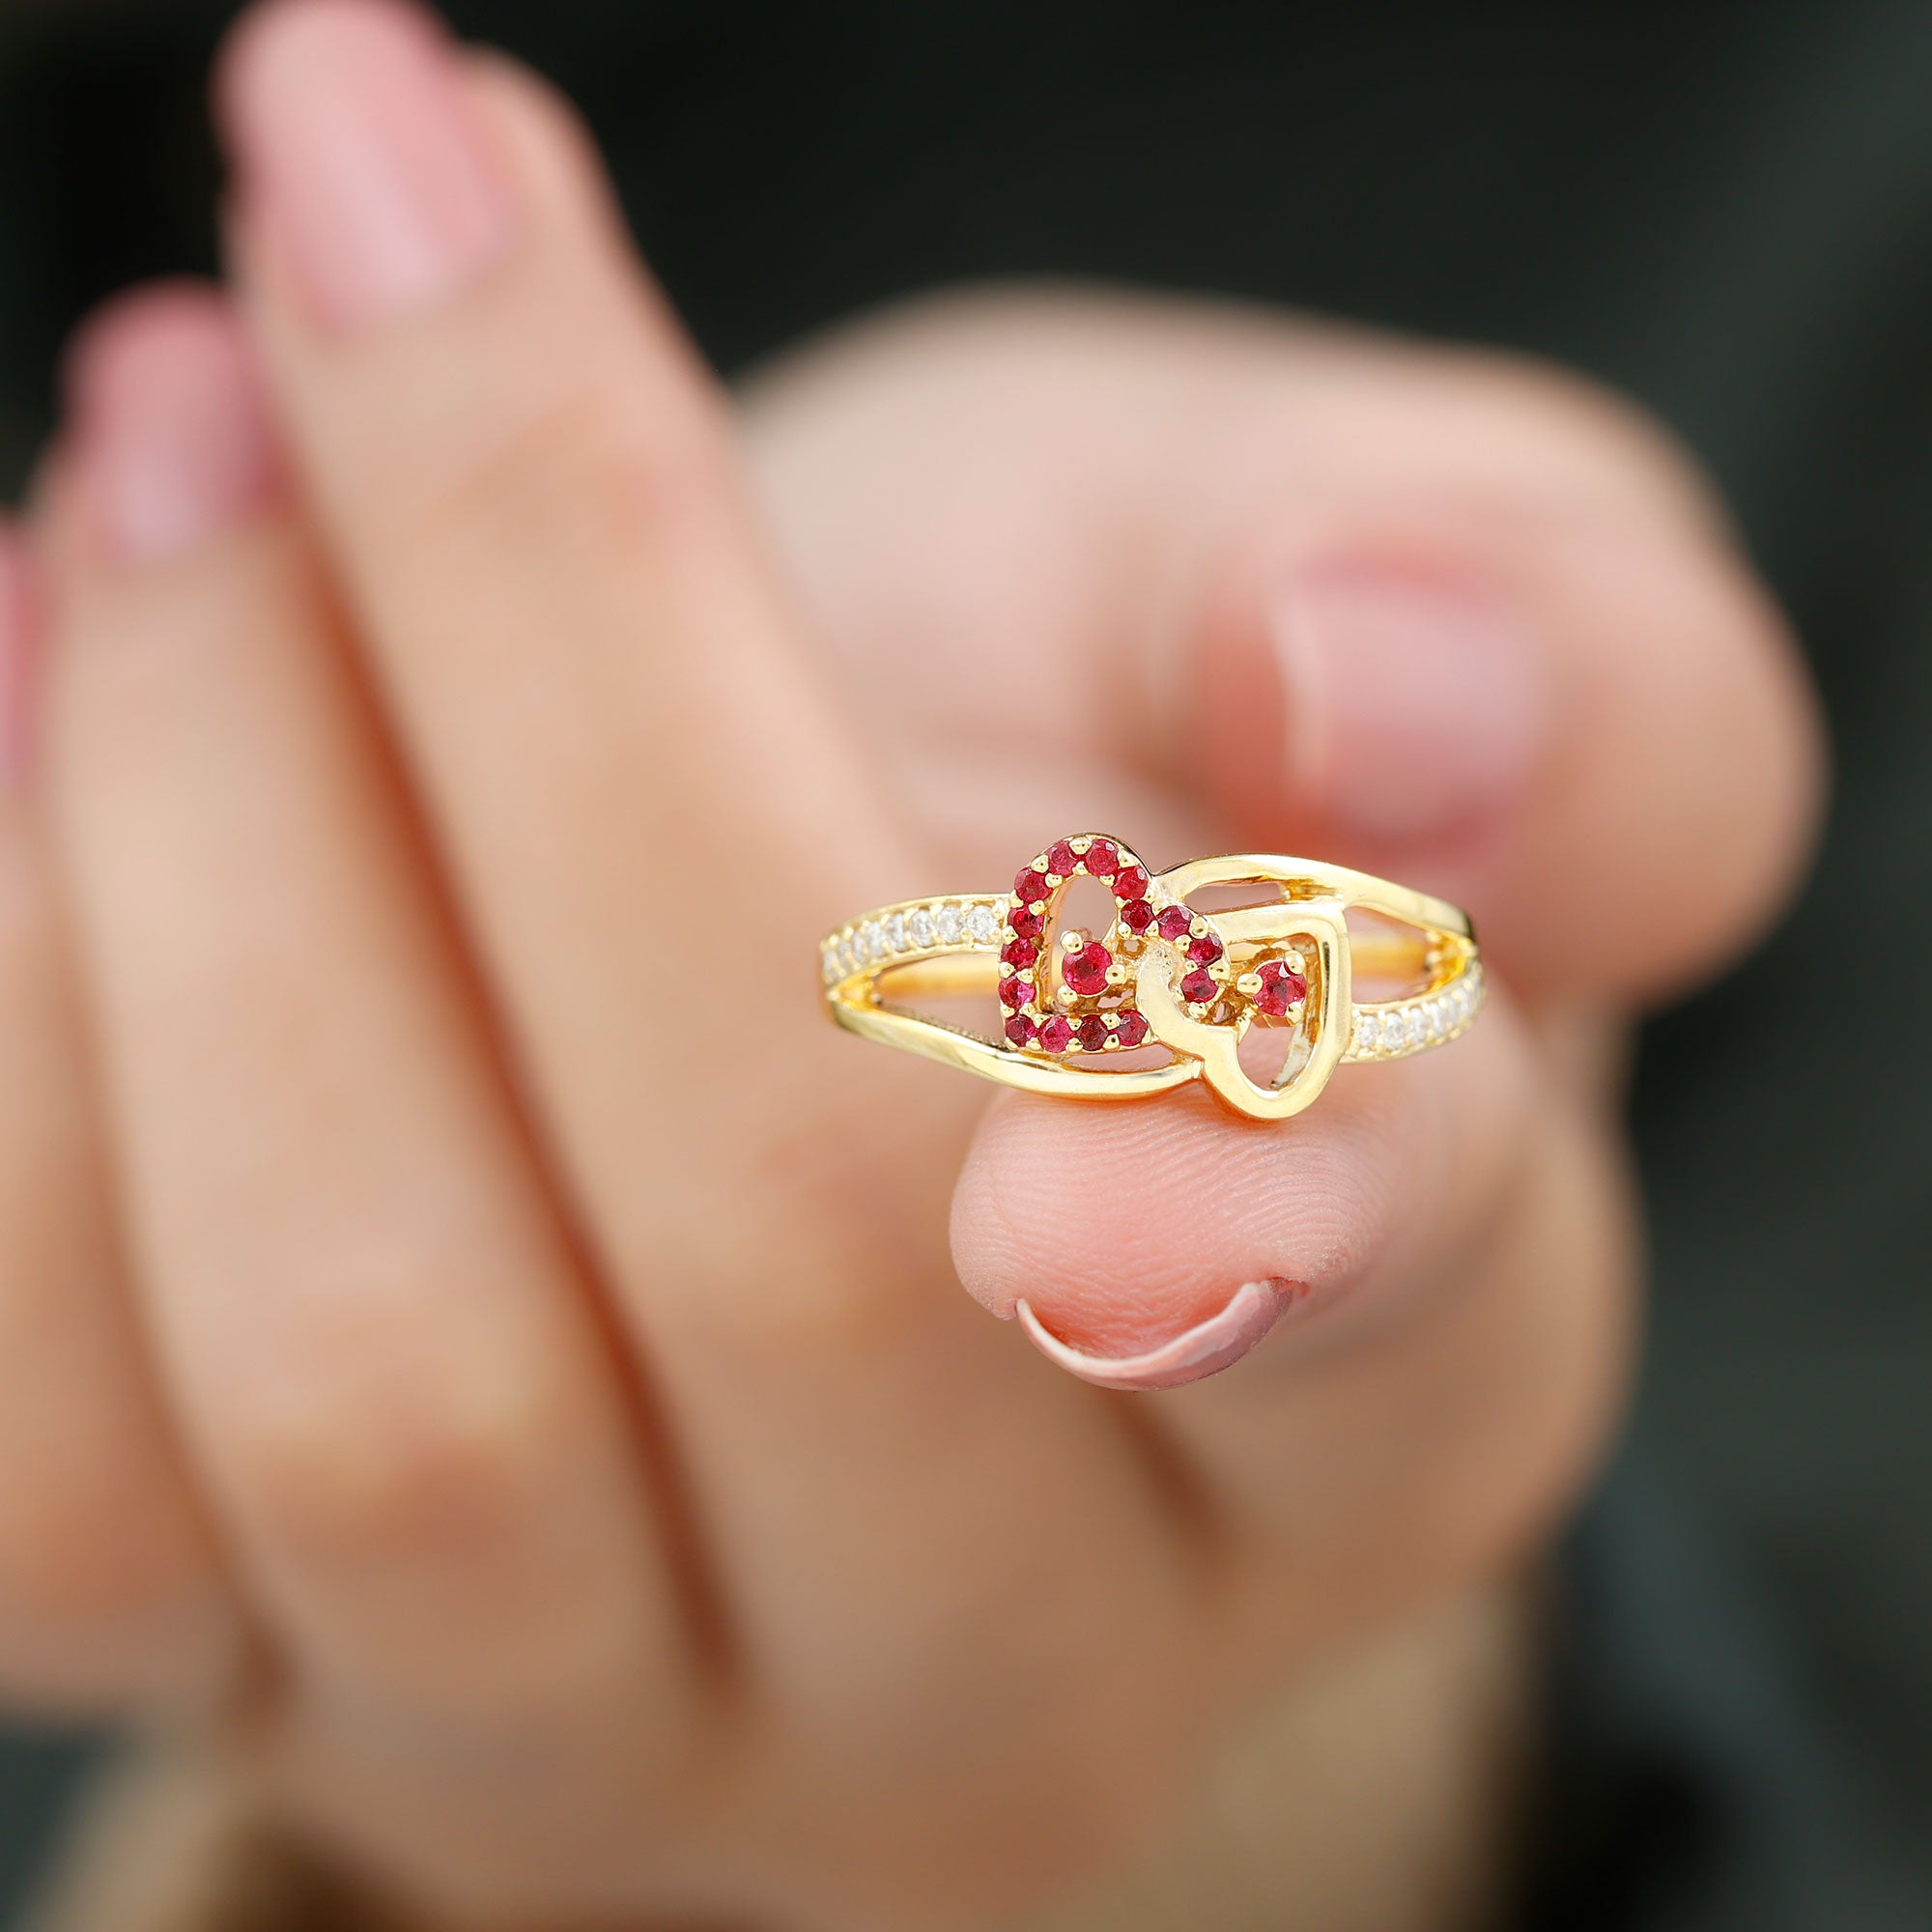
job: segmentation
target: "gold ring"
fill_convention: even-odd
[[[1485,997],[1482,967],[1469,918],[1454,905],[1371,875],[1300,858],[1243,854],[1195,860],[1153,874],[1120,838],[1083,834],[1060,839],[1035,857],[1005,895],[952,895],[886,907],[839,928],[821,942],[822,975],[831,1015],[852,1032],[1033,1093],[1088,1099],[1140,1098],[1202,1079],[1224,1105],[1256,1120],[1287,1119],[1314,1101],[1338,1063],[1401,1059],[1457,1038],[1473,1022]],[[908,1006],[907,1002],[997,994],[1000,1017],[994,1036]],[[1062,902],[1073,888],[1112,898],[1103,932],[1065,922]]]

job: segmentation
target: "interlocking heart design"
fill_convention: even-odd
[[[1205,1060],[1210,1084],[1234,1067],[1243,1085],[1264,1094],[1238,1066],[1239,1036],[1256,1020],[1305,1029],[1309,1016],[1310,964],[1307,952],[1293,945],[1242,950],[1216,918],[1192,910],[1122,841],[1103,834],[1061,838],[1018,871],[1007,909],[999,995],[1005,1042],[1014,1052],[1054,1059],[1133,1051],[1151,1042]],[[1113,895],[1115,913],[1101,936],[1058,926],[1062,902],[1069,886],[1082,875],[1101,883]]]

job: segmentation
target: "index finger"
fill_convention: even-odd
[[[969,759],[1110,760],[1216,814],[1222,849],[1297,852],[1403,880],[1470,908],[1492,960],[1523,993],[1550,1000],[1645,1001],[1680,989],[1752,940],[1790,889],[1816,821],[1823,761],[1817,708],[1785,626],[1690,466],[1641,416],[1581,382],[1521,361],[1211,303],[1116,296],[957,298],[914,308],[800,357],[753,390],[749,414],[767,511],[798,580],[903,752],[906,781],[941,800]],[[951,646],[906,661],[905,636],[935,636]]]

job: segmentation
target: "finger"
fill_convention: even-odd
[[[0,1683],[12,1700],[69,1714],[136,1703],[212,1699],[224,1690],[240,1660],[240,1628],[150,1376],[115,1252],[105,1173],[54,889],[27,784],[32,670],[25,549],[11,530],[0,529]]]
[[[276,455],[237,325],[214,295],[182,288],[137,297],[97,322],[75,354],[73,446],[48,530],[62,631],[50,689],[49,771],[144,1293],[172,1391],[255,1588],[303,1672],[443,1719],[600,1706],[648,1688],[669,1701],[682,1649],[620,1392],[562,1236],[533,1176],[300,532],[281,497]]]
[[[1127,1450],[944,1293],[944,1199],[978,1094],[934,1091],[908,1063],[847,1051],[802,976],[832,906],[876,903],[916,868],[776,589],[736,486],[724,407],[618,236],[580,135],[527,80],[502,68],[480,69],[466,93],[447,48],[396,8],[315,2],[260,14],[230,55],[223,99],[242,180],[242,274],[312,494],[354,594],[555,1146],[642,1340],[753,1642],[820,1655],[889,1628],[909,1660],[962,1610],[951,1583],[984,1552],[965,1500],[1001,1496],[1017,1555],[1072,1533],[1099,1565],[1158,1560],[1148,1499]],[[1143,1576],[1131,1617],[1164,1615],[1173,1591]],[[1063,1528],[1069,1494],[1088,1501],[1078,1531]],[[911,1539],[933,1554],[925,1569],[897,1560]],[[879,1575],[854,1572],[860,1551],[879,1552]]]
[[[828,905],[916,872],[812,665],[739,499],[724,402],[631,257],[582,137],[559,105],[507,68],[484,69],[466,99],[430,22],[381,0],[320,0],[268,9],[237,38],[221,93],[243,188],[237,252],[298,451],[485,934],[537,1039],[531,1056],[572,1098],[561,1126],[601,1195],[631,1196],[639,1170],[688,1165],[691,1143],[735,1139],[743,1126],[730,1074],[755,1068],[776,1116],[812,1097],[837,1042],[814,1023],[775,1065],[756,1023],[653,1031],[648,1087],[686,1094],[689,1110],[639,1109],[639,1068],[612,1052],[669,942],[712,1009],[786,1023],[817,1008],[769,968],[792,932],[814,944]],[[346,205],[331,158],[354,97],[373,115],[387,94],[416,128],[444,126],[467,158],[437,163],[465,184],[434,209],[443,301],[422,316],[422,290],[390,281],[389,237]],[[740,1233],[757,1242],[767,1214],[799,1235],[790,1205],[732,1186]],[[710,946],[709,924],[737,909],[756,919],[752,944]],[[443,191],[441,176],[389,186],[388,204]]]
[[[1823,760],[1817,713],[1782,623],[1683,459],[1634,414],[1577,382],[1506,360],[1191,303],[1009,297],[930,304],[798,363],[755,391],[750,409],[763,497],[793,571],[922,801],[955,797],[967,773],[1114,758],[1218,815],[1217,843],[1337,859],[1435,890],[1473,909],[1490,956],[1536,993],[1648,999],[1681,985],[1747,944],[1789,889],[1815,822]]]
[[[962,1280],[993,1313],[1015,1318],[1058,1365],[1107,1389],[1170,1389],[1148,1417],[1177,1441],[1227,1524],[1290,1567],[1269,1570],[1273,1605],[1295,1605],[1296,1639],[1310,1642],[1495,1565],[1542,1527],[1594,1461],[1623,1387],[1635,1286],[1627,1206],[1595,1112],[1553,1084],[1520,1021],[1498,1000],[1462,1041],[1405,1062],[1342,1069],[1315,1109],[1260,1132],[1195,1095],[1146,1108],[1078,1108],[1016,1096],[988,1115],[956,1194],[952,1231]]]

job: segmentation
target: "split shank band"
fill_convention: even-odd
[[[1454,1040],[1475,1020],[1485,995],[1482,966],[1468,916],[1449,903],[1365,873],[1295,857],[1252,854],[1198,859],[1153,874],[1122,840],[1101,833],[1061,838],[1021,868],[1008,893],[942,895],[880,909],[828,934],[821,945],[821,975],[831,1016],[852,1032],[1033,1093],[1093,1100],[1141,1099],[1202,1079],[1224,1105],[1256,1121],[1283,1120],[1310,1105],[1339,1063],[1400,1059]],[[1091,932],[1063,920],[1066,891],[1084,877],[1106,889],[1114,901],[1107,926]],[[998,999],[999,1026],[989,1033],[920,1010],[920,1003],[991,994]]]

